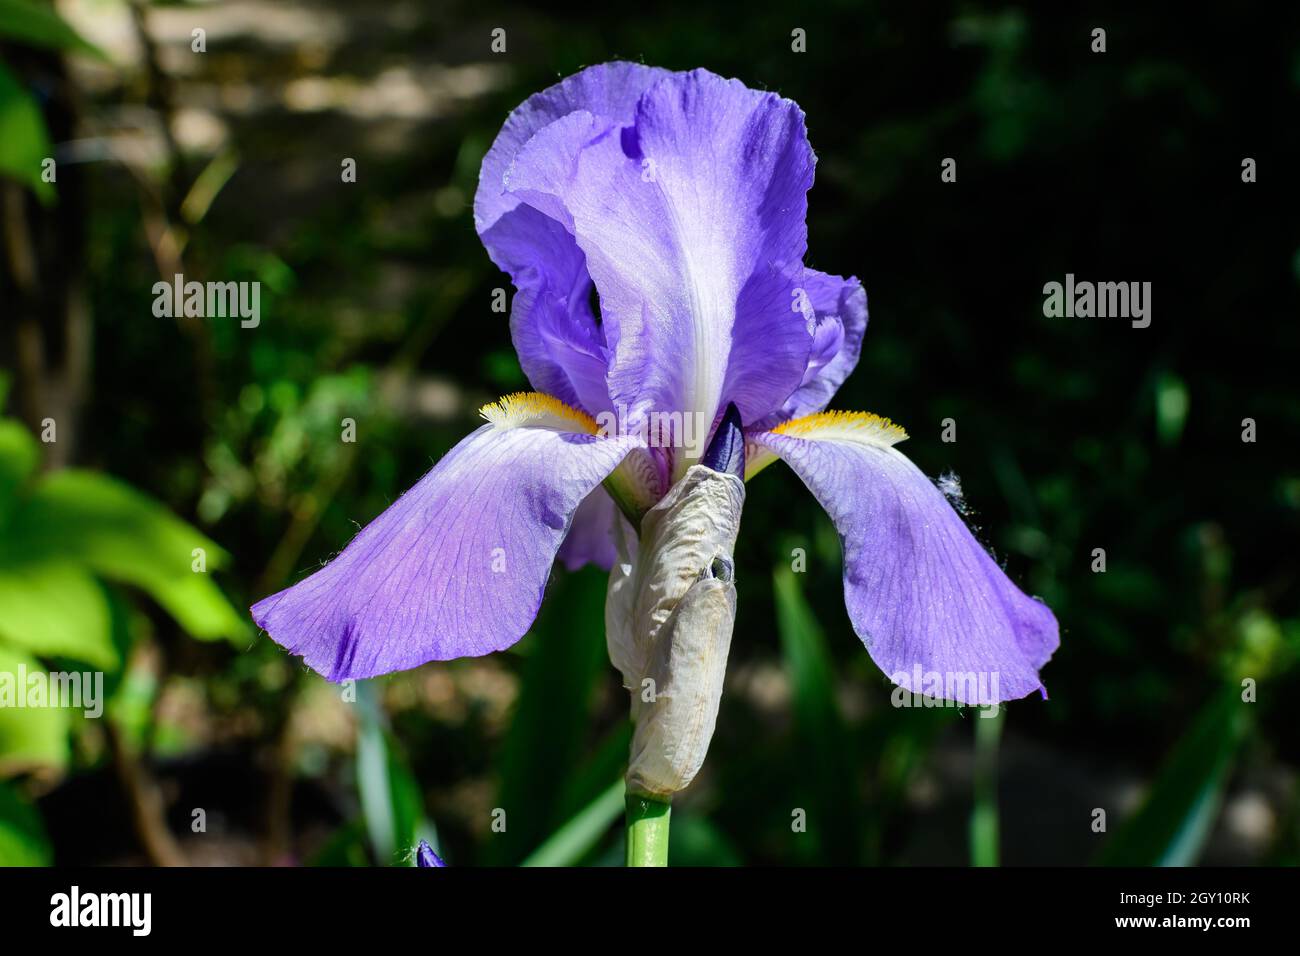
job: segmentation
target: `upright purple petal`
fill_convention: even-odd
[[[476,226],[493,261],[510,275],[517,289],[511,308],[511,334],[524,371],[535,389],[594,414],[610,408],[606,377],[609,361],[604,333],[589,304],[592,285],[583,255],[566,225],[567,215],[557,221],[504,192],[504,174],[520,149],[540,129],[578,109],[597,117],[605,129],[631,124],[639,95],[666,71],[637,64],[617,62],[591,67],[529,98],[512,112],[482,162],[474,209]]]
[[[520,200],[504,192],[504,175],[520,150],[536,132],[552,122],[575,111],[582,110],[602,118],[609,125],[622,126],[632,123],[636,105],[642,93],[657,80],[669,74],[666,70],[627,62],[617,61],[589,67],[530,97],[512,111],[483,160],[474,206],[476,228],[480,234],[491,228],[502,215],[516,207]]]
[[[489,423],[468,436],[396,502],[362,530],[334,561],[299,583],[259,602],[252,609],[254,620],[279,643],[329,679],[362,678],[417,666],[428,661],[481,655],[510,646],[526,632],[536,616],[553,561],[579,503],[616,467],[632,445],[631,441],[534,426],[505,427]]]
[[[830,413],[799,420],[783,427],[786,433],[766,432],[750,438],[789,463],[830,515],[843,545],[845,598],[851,622],[877,665],[892,681],[914,692],[932,694],[972,704],[1019,698],[1043,689],[1038,672],[1059,644],[1057,621],[1045,604],[1022,593],[990,557],[935,485],[891,445],[905,437],[901,429],[873,416]]]
[[[589,303],[592,286],[585,260],[572,235],[560,223],[527,205],[504,214],[482,237],[497,264],[510,274],[517,290],[512,300],[510,322],[512,339],[523,370],[534,389],[594,415],[611,408],[606,377],[610,358],[604,332]]]
[[[535,133],[505,173],[506,190],[555,219],[569,223],[599,292],[606,336],[614,355],[609,374],[610,396],[616,406],[626,406],[633,426],[651,409],[695,417],[703,423],[677,463],[678,474],[697,457],[724,399],[735,401],[747,422],[775,411],[802,382],[813,338],[807,318],[791,304],[804,272],[806,193],[812,182],[814,162],[799,108],[789,101],[700,70],[663,77],[641,95],[633,129],[614,131],[597,115],[575,112]]]
[[[804,377],[798,389],[785,401],[777,420],[796,418],[823,410],[857,364],[868,321],[867,297],[859,281],[806,269],[802,285],[815,316],[814,345]]]

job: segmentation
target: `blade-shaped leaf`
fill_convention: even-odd
[[[357,759],[358,784],[366,828],[377,861],[382,865],[397,865],[402,861],[398,859],[415,845],[417,835],[424,829],[424,806],[420,789],[387,730],[375,687],[367,680],[357,685],[358,728]]]
[[[807,755],[809,776],[807,793],[810,801],[817,801],[809,831],[817,836],[823,858],[840,863],[856,862],[859,848],[858,813],[848,735],[837,705],[833,669],[823,633],[804,597],[793,570],[779,565],[774,574],[774,595],[779,633],[792,690],[798,752]]]
[[[1175,745],[1138,811],[1106,843],[1099,861],[1105,865],[1128,866],[1182,866],[1196,863],[1215,822],[1235,756],[1250,729],[1249,705],[1241,700],[1240,688],[1228,684],[1205,705],[1185,735]]]
[[[595,683],[608,661],[603,635],[605,576],[591,567],[558,579],[549,594],[538,621],[521,646],[528,654],[523,666],[520,694],[502,756],[503,769],[498,804],[508,813],[509,827],[488,845],[491,861],[498,864],[515,863],[561,821],[559,805],[563,790],[580,758],[589,728]]]
[[[625,784],[621,777],[593,801],[558,830],[520,864],[526,867],[558,867],[574,865],[588,853],[621,815],[625,804]]]

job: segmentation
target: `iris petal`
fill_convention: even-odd
[[[475,224],[480,234],[491,228],[502,215],[517,207],[520,200],[504,191],[504,176],[520,150],[539,130],[570,113],[581,110],[602,118],[605,125],[620,126],[631,124],[641,94],[669,71],[636,63],[617,61],[589,67],[530,97],[512,111],[483,160],[474,206]]]
[[[518,198],[505,191],[504,175],[520,150],[539,130],[579,109],[598,118],[602,128],[613,129],[631,123],[637,101],[644,90],[668,71],[631,63],[617,62],[592,67],[530,97],[512,112],[483,160],[474,206],[475,225],[493,261],[510,275],[517,289],[511,308],[511,335],[523,369],[534,388],[595,414],[610,407],[606,377],[609,362],[605,334],[588,301],[592,285],[582,251],[577,247],[565,214],[556,219],[541,211],[521,205]]]
[[[279,643],[329,679],[361,678],[417,666],[427,661],[481,655],[510,646],[525,633],[535,618],[554,559],[579,505],[619,463],[634,443],[630,439],[598,437],[589,418],[542,395],[496,406],[495,421],[471,433],[396,502],[362,530],[332,562],[299,583],[259,602],[252,609],[254,620]]]
[[[613,404],[627,408],[630,427],[637,428],[652,409],[691,417],[691,429],[674,469],[678,476],[697,458],[721,404],[735,400],[745,421],[754,421],[778,408],[802,383],[814,337],[803,315],[792,304],[804,278],[806,193],[812,182],[814,162],[799,108],[789,101],[700,70],[663,77],[643,94],[636,109],[634,150],[596,114],[574,112],[535,133],[504,175],[508,191],[559,221],[569,222],[599,292],[606,337],[613,354],[608,380]]]
[[[802,382],[784,403],[780,412],[761,424],[770,426],[785,420],[818,412],[825,408],[841,385],[857,364],[868,321],[867,297],[859,281],[806,269],[802,285],[814,318],[814,346]]]
[[[905,436],[900,428],[874,416],[825,414],[788,423],[776,431],[751,435],[749,440],[779,456],[795,471],[830,515],[843,543],[845,600],[852,624],[878,666],[894,682],[913,692],[931,694],[938,685],[946,689],[938,695],[972,705],[1019,698],[1043,689],[1038,672],[1059,644],[1057,621],[1045,604],[1024,594],[1003,573],[934,484],[892,445]]]
[[[563,225],[527,205],[504,214],[482,237],[495,262],[509,273],[517,289],[511,304],[510,321],[511,336],[522,368],[534,389],[595,414],[610,408],[606,378],[609,356],[604,332],[590,308],[589,295],[592,286],[583,254]]]
[[[606,571],[611,569],[617,556],[614,534],[615,521],[622,520],[619,510],[605,489],[601,487],[591,492],[583,501],[576,512],[568,533],[559,551],[559,558],[568,570],[573,571],[591,563]]]

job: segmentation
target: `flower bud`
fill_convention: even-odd
[[[610,655],[631,694],[634,731],[627,781],[628,792],[663,800],[690,784],[702,764],[715,727],[736,609],[733,554],[744,498],[744,481],[737,475],[696,464],[643,518],[639,542],[620,532],[619,559],[612,571],[606,605],[606,630]]]

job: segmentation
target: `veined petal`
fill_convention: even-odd
[[[573,237],[561,223],[528,206],[521,206],[502,215],[481,237],[497,265],[509,273],[517,289],[511,303],[510,322],[511,336],[523,370],[534,389],[595,414],[610,408],[606,378],[609,358],[605,335],[589,304],[592,285],[584,256]]]
[[[917,693],[934,694],[936,686],[944,688],[940,696],[972,705],[1014,699],[1043,689],[1038,672],[1059,644],[1057,620],[1045,604],[1020,592],[990,557],[935,485],[893,446],[907,436],[900,428],[874,415],[825,413],[786,423],[773,431],[751,435],[750,440],[786,461],[826,509],[840,535],[843,548],[846,607],[855,630],[882,671],[897,684]]]
[[[748,422],[773,412],[802,382],[813,338],[805,316],[791,304],[804,275],[806,193],[812,182],[814,161],[797,105],[701,70],[661,78],[640,97],[633,128],[614,133],[597,116],[575,112],[539,131],[519,153],[504,177],[510,193],[559,220],[567,215],[600,295],[605,334],[614,354],[608,378],[613,404],[626,408],[632,428],[651,410],[682,414],[696,426],[683,435],[673,474],[679,476],[698,457],[721,404],[733,399]]]
[[[576,512],[567,535],[559,551],[558,557],[568,570],[573,571],[591,563],[606,571],[611,569],[617,556],[615,540],[615,522],[622,520],[619,510],[607,491],[602,487],[597,487],[583,500]]]
[[[580,502],[617,466],[634,443],[631,439],[599,437],[593,420],[549,396],[514,395],[482,410],[489,422],[465,438],[410,490],[363,529],[333,561],[301,582],[253,605],[253,619],[276,641],[329,679],[362,678],[417,666],[427,661],[481,655],[508,647],[522,637],[536,616],[553,561]]]
[[[616,62],[590,67],[529,98],[512,112],[482,162],[474,206],[475,225],[493,261],[510,275],[517,289],[511,308],[511,336],[524,371],[534,388],[595,414],[611,407],[606,380],[609,362],[605,335],[589,304],[592,285],[583,254],[573,237],[567,214],[561,214],[558,221],[504,191],[504,175],[519,151],[541,129],[578,109],[595,118],[602,128],[615,129],[631,123],[640,93],[668,71],[632,63]]]
[[[474,206],[476,228],[481,234],[493,226],[500,217],[517,206],[520,200],[504,191],[504,175],[520,149],[543,127],[572,112],[582,110],[601,118],[607,125],[620,126],[631,124],[637,102],[644,90],[669,72],[662,69],[629,62],[616,61],[587,68],[530,97],[512,111],[483,160]]]
[[[781,420],[809,415],[825,408],[840,386],[857,364],[868,321],[867,297],[859,281],[852,277],[846,279],[809,269],[804,272],[803,287],[815,316],[814,343],[809,362],[800,386],[785,402],[779,416]]]

